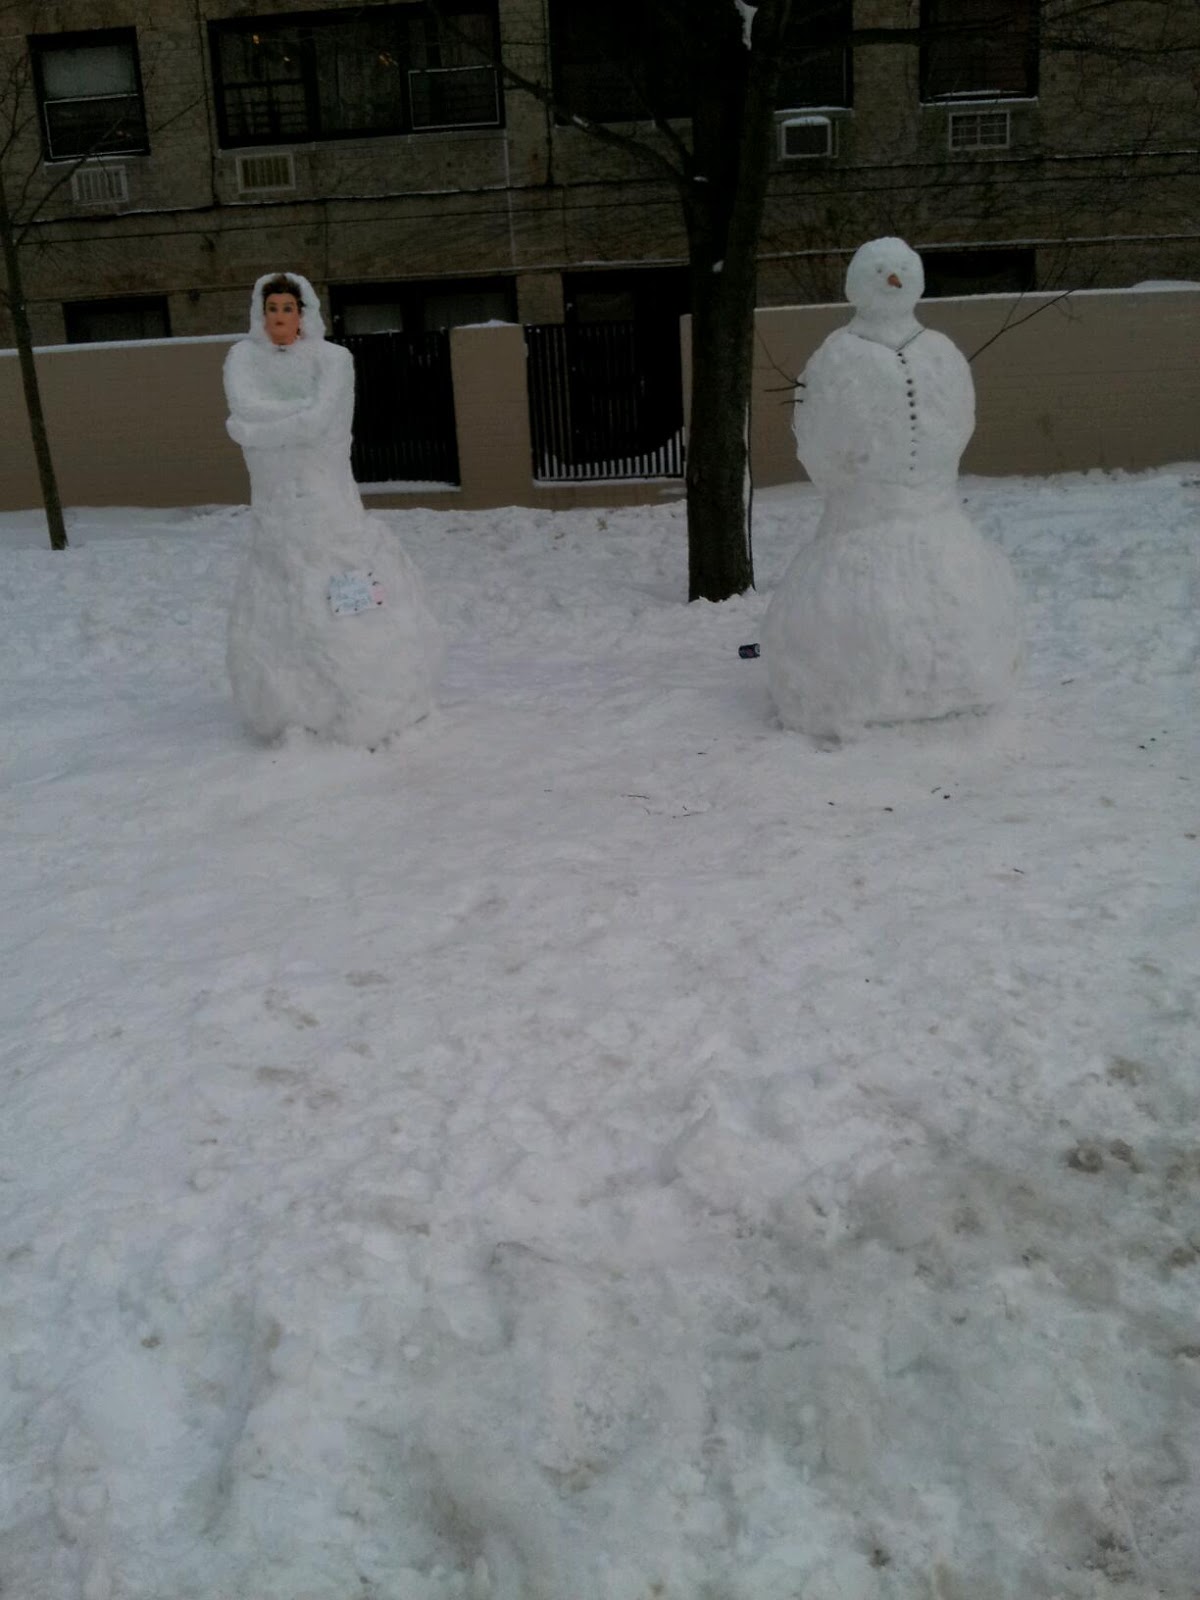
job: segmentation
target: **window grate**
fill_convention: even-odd
[[[1007,110],[957,111],[949,113],[948,130],[948,143],[950,151],[955,152],[1010,148],[1011,140],[1011,117]]]
[[[237,159],[237,180],[239,195],[258,195],[275,192],[293,191],[296,187],[294,161],[290,152],[242,156]]]
[[[99,164],[81,166],[71,175],[71,196],[76,203],[84,205],[98,205],[120,203],[128,200],[127,168],[120,165]]]

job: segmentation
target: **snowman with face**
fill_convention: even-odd
[[[834,742],[870,725],[935,718],[997,706],[1010,694],[1022,654],[1016,584],[1005,556],[983,540],[961,509],[957,489],[958,462],[974,428],[974,389],[967,361],[947,337],[920,324],[913,312],[925,286],[920,259],[902,240],[887,238],[864,244],[850,262],[845,289],[856,314],[848,325],[829,336],[812,357],[798,390],[793,423],[799,457],[826,501],[814,541],[798,552],[772,599],[764,628],[764,648],[772,697],[783,725]]]
[[[427,715],[441,658],[440,632],[426,605],[420,578],[389,525],[364,510],[349,462],[356,382],[350,352],[326,341],[318,296],[305,276],[293,274],[266,274],[253,286],[248,336],[231,347],[223,374],[229,406],[228,433],[243,449],[251,487],[250,535],[229,618],[227,661],[235,703],[249,729],[270,740],[294,725],[344,744],[373,747]]]

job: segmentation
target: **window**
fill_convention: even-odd
[[[36,91],[40,108],[44,153],[50,161],[113,153],[143,153],[148,150],[135,29],[125,28],[94,32],[34,36],[29,39]]]
[[[927,298],[996,293],[1019,293],[1033,290],[1036,284],[1035,251],[1028,247],[1015,247],[1007,249],[937,250],[922,253]]]
[[[496,67],[480,60],[480,48],[495,62],[498,52],[495,0],[441,0],[440,19],[424,4],[373,7],[333,13],[310,13],[211,23],[210,32],[219,135],[222,146],[291,142],[400,133],[424,129],[499,126],[501,105]]]
[[[166,296],[145,296],[65,303],[63,308],[68,343],[105,342],[165,338],[170,336],[168,307]]]
[[[802,109],[818,107],[848,107],[852,104],[851,77],[852,53],[847,43],[852,27],[852,0],[806,0],[794,6],[784,43],[782,70],[775,104],[778,109]]]
[[[601,5],[581,4],[579,0],[551,0],[550,17],[552,68],[555,97],[566,112],[597,122],[645,120],[651,116],[690,117],[693,94],[682,52],[671,40],[665,26],[641,0],[607,0]]]
[[[605,4],[582,4],[580,0],[549,0],[554,94],[565,112],[595,121],[644,120],[651,116],[690,117],[696,90],[688,60],[690,40],[673,29],[671,8],[647,7],[642,0],[605,0]],[[852,0],[797,0],[787,33],[782,74],[776,104],[781,109],[851,105],[851,52],[847,43],[852,24]]]
[[[422,333],[467,324],[491,321],[515,321],[515,285],[511,278],[489,277],[485,278],[435,280],[424,282],[375,283],[335,286],[331,289],[332,325],[338,337],[384,332]]]
[[[920,56],[921,96],[924,101],[964,98],[1028,98],[1037,95],[1037,67],[1036,0],[923,0],[921,14],[922,40]]]
[[[679,318],[690,309],[690,286],[688,270],[666,267],[646,267],[629,269],[603,269],[564,274],[563,282],[565,317],[568,324],[588,324],[634,321],[677,332]]]
[[[993,110],[962,110],[950,111],[948,119],[948,147],[953,152],[972,152],[991,149],[1007,149],[1011,143],[1011,114],[1007,109]]]

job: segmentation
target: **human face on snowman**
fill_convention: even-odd
[[[264,327],[271,342],[277,346],[288,346],[295,342],[300,333],[301,315],[299,303],[293,293],[277,292],[267,296],[264,307]]]

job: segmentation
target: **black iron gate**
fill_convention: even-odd
[[[362,484],[399,481],[460,482],[448,330],[417,334],[394,332],[346,335],[340,339],[355,359],[356,395],[352,465],[356,480]]]
[[[682,387],[678,324],[672,317],[658,322],[607,322],[526,327],[534,478],[554,481],[682,475],[684,461]]]

